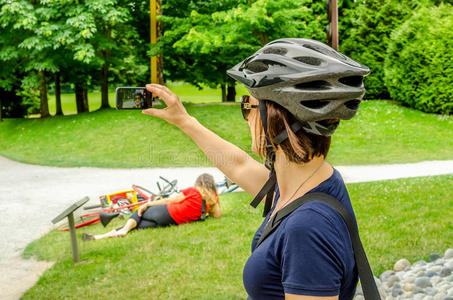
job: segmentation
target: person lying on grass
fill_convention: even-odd
[[[202,213],[202,199],[206,204],[206,211],[211,217],[220,218],[221,212],[214,180],[212,176],[206,173],[201,175],[196,179],[194,187],[190,187],[183,190],[175,196],[147,203],[141,205],[137,211],[133,213],[124,226],[101,235],[93,235],[85,233],[81,236],[83,240],[96,240],[105,238],[125,236],[130,231],[134,229],[141,229],[159,227],[163,227],[171,225],[178,225],[200,220]]]
[[[254,160],[249,154],[210,131],[189,115],[177,95],[164,86],[155,84],[146,85],[147,90],[163,100],[167,106],[162,109],[152,108],[141,111],[146,114],[163,119],[179,128],[193,140],[222,172],[255,198],[252,204],[257,205],[266,195],[265,216],[252,241],[252,252],[243,270],[243,282],[249,299],[321,300],[352,300],[357,286],[358,273],[351,241],[346,223],[334,209],[322,202],[313,201],[297,208],[290,214],[260,243],[266,223],[273,224],[278,213],[306,194],[315,192],[328,194],[341,202],[355,221],[354,213],[346,187],[340,174],[325,160],[329,150],[331,137],[341,120],[349,120],[355,116],[364,93],[363,79],[369,72],[368,68],[320,42],[307,39],[288,38],[271,42],[228,71],[228,75],[245,85],[250,94],[241,97],[241,109],[243,117],[249,127],[252,139],[251,148],[254,153],[266,158],[266,165]]]

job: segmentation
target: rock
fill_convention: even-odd
[[[396,288],[392,290],[392,297],[396,297],[402,294],[403,294],[403,290],[400,289],[400,288]]]
[[[440,270],[440,275],[441,277],[445,277],[449,276],[452,272],[450,268],[446,267],[444,268],[442,268],[441,272]]]
[[[444,254],[444,258],[446,259],[453,258],[453,248],[450,248],[446,250]]]
[[[452,269],[453,269],[453,259],[449,259],[445,264],[444,266],[449,268]]]
[[[453,297],[448,297],[448,296],[442,299],[443,300],[453,300]]]
[[[403,285],[403,290],[409,292],[413,291],[415,286],[413,283],[407,283]]]
[[[363,295],[363,290],[361,285],[359,286],[357,286],[355,294],[358,295]]]
[[[404,258],[399,260],[394,264],[394,270],[395,272],[399,272],[404,270],[408,267],[410,266],[410,261]]]
[[[435,273],[440,273],[441,269],[443,268],[442,265],[437,265],[433,266],[429,269],[432,271],[437,272]]]
[[[415,286],[422,288],[431,287],[432,287],[432,285],[429,278],[427,277],[420,277],[415,280]]]
[[[425,275],[427,277],[433,277],[439,274],[437,274],[437,273],[431,270],[428,270]]]
[[[388,277],[387,282],[387,287],[389,288],[393,287],[394,283],[400,281],[399,277],[395,275],[390,275],[392,276]]]
[[[430,281],[431,281],[432,284],[435,285],[441,281],[442,280],[441,277],[437,276],[433,276]]]
[[[427,295],[422,299],[425,300],[433,300],[433,297],[429,295]]]
[[[379,277],[382,282],[388,280],[386,279],[390,277],[390,276],[395,274],[395,272],[393,271],[387,270],[389,271],[385,271],[379,276],[381,277]]]
[[[416,300],[421,300],[426,296],[423,294],[417,294],[415,295],[414,295],[413,299]]]
[[[425,292],[424,294],[424,289],[418,286],[415,286],[413,292],[415,294],[423,294],[424,296]]]
[[[411,266],[415,267],[424,266],[428,263],[426,261],[422,260],[416,262]]]
[[[437,290],[431,287],[427,287],[425,290],[426,294],[433,296],[437,293]]]
[[[441,300],[446,297],[446,295],[442,293],[440,293],[436,294],[433,298],[435,299],[433,300]]]
[[[430,254],[430,255],[428,259],[428,262],[432,262],[442,257],[437,253],[434,253]]]
[[[446,261],[444,260],[446,259],[441,258],[437,259],[435,262],[434,260],[434,265],[436,266],[440,266],[444,265]]]

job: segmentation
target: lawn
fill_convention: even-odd
[[[207,87],[203,87],[201,90],[191,85],[175,82],[177,83],[168,83],[167,86],[174,92],[180,96],[181,101],[188,103],[216,103],[221,102],[221,94],[220,90]],[[62,109],[64,114],[67,115],[76,114],[77,112],[75,98],[75,94],[71,93],[71,94],[61,94]],[[101,104],[101,95],[100,91],[88,93],[89,112],[94,111],[100,108]],[[56,111],[55,94],[49,94],[49,111],[53,116]],[[245,86],[236,86],[237,96],[237,100],[242,95],[247,93]],[[111,91],[109,94],[109,104],[113,107],[115,107],[115,92]]]
[[[253,209],[248,204],[252,197],[244,193],[233,193],[220,196],[223,215],[220,220],[210,219],[203,223],[199,222],[167,228],[137,231],[124,238],[79,243],[82,263],[73,265],[68,233],[53,231],[27,246],[24,255],[28,257],[34,255],[41,259],[56,261],[55,265],[44,273],[36,285],[25,294],[23,299],[37,299],[44,295],[50,299],[244,299],[246,295],[242,285],[242,268],[250,253],[250,243],[254,232],[262,220],[261,209]],[[453,175],[352,184],[347,185],[357,217],[362,240],[375,276],[392,267],[397,260],[404,257],[413,262],[427,258],[430,253],[443,253],[447,248],[452,247],[453,229],[451,214],[453,210]],[[106,230],[99,225],[84,228],[76,233],[80,241],[81,232],[101,233],[123,223],[116,219]]]
[[[44,119],[6,119],[0,123],[0,155],[19,161],[33,164],[76,167],[83,166],[125,168],[134,167],[210,166],[211,164],[193,142],[178,129],[162,120],[141,114],[140,111],[119,111],[111,109],[77,115],[61,116]],[[353,165],[416,162],[424,160],[444,160],[453,158],[453,116],[443,116],[424,113],[397,105],[390,101],[367,101],[362,103],[358,115],[352,120],[342,122],[332,139],[332,146],[327,160],[335,165]],[[194,104],[186,104],[187,110],[203,124],[224,138],[250,153],[251,139],[248,126],[241,116],[239,105],[210,104],[201,106]]]

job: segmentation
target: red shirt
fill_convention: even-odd
[[[186,223],[194,221],[199,220],[201,216],[202,202],[202,198],[200,192],[194,187],[190,187],[181,191],[184,195],[185,199],[179,202],[167,204],[167,208],[170,215],[174,220],[178,224]],[[206,214],[209,210],[208,204],[206,208]]]

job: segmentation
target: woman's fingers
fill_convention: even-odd
[[[172,99],[174,94],[169,90],[163,86],[155,84],[147,84],[146,87],[146,89],[152,93],[153,95],[163,99],[167,106],[171,105],[171,102],[174,102],[174,99]]]
[[[144,114],[145,114],[161,118],[163,118],[164,114],[164,109],[162,109],[148,108],[150,109],[142,110],[143,115]]]

